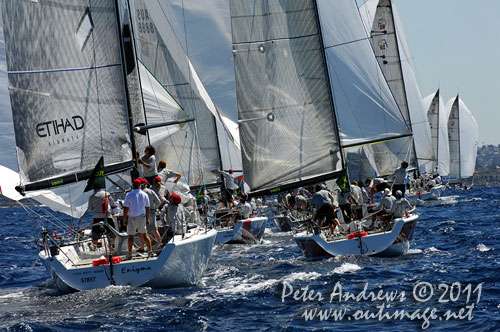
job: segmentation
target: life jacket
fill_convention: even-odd
[[[103,199],[102,206],[102,211],[105,215],[108,211],[108,196],[107,192],[104,201]]]

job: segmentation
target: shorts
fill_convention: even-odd
[[[145,234],[146,232],[146,217],[143,215],[139,216],[133,217],[132,216],[128,216],[127,227],[127,234],[130,235],[135,235],[136,233],[137,232],[141,234]]]
[[[92,230],[92,240],[97,240],[101,238],[103,234],[105,234],[109,237],[111,238],[115,238],[116,236],[113,232],[109,230],[109,228],[104,225],[101,227],[100,223],[101,221],[105,223],[106,225],[106,223],[112,227],[115,227],[109,222],[113,222],[111,218],[95,218],[93,219]],[[104,220],[107,219],[106,221]]]
[[[384,189],[389,188],[390,190],[390,185],[386,182],[383,182],[378,184],[374,187],[377,193],[378,192],[382,192]]]
[[[332,205],[328,204],[323,204],[317,212],[314,218],[314,220],[318,221],[322,221],[325,217],[327,225],[335,225],[334,219],[335,219],[334,209],[333,209]]]
[[[395,196],[397,191],[400,190],[402,193],[403,195],[405,192],[405,184],[394,184],[392,188],[392,195]]]
[[[150,216],[149,221],[150,219],[150,223],[151,224],[147,225],[147,231],[150,232],[157,230],[158,225],[156,221],[156,214],[154,210],[152,208],[150,211]]]

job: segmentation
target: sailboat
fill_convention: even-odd
[[[432,169],[438,168],[438,173],[442,176],[448,176],[450,171],[450,155],[448,137],[448,117],[443,98],[439,90],[424,98],[423,102],[428,112],[427,114],[432,134],[433,148],[435,158],[432,164]]]
[[[241,170],[241,162],[238,138],[236,134],[234,124],[220,113],[210,98],[186,53],[170,21],[162,4],[158,1],[133,0],[131,4],[133,20],[139,28],[136,34],[140,67],[148,70],[141,77],[149,76],[152,87],[156,87],[153,100],[151,110],[161,108],[160,112],[145,112],[149,123],[162,123],[186,116],[178,113],[187,112],[197,119],[190,132],[180,131],[170,126],[167,131],[162,128],[150,130],[151,141],[157,148],[158,157],[169,161],[169,166],[185,175],[190,188],[202,187],[207,188],[221,187],[223,178],[211,170],[236,167]],[[216,244],[258,242],[263,238],[267,217],[255,217],[244,220],[240,220],[229,226],[225,226],[223,222],[215,222],[217,231]],[[158,107],[164,98],[158,98],[161,92],[170,94],[183,108]],[[183,122],[177,126],[184,126]],[[201,136],[202,140],[196,140]]]
[[[450,173],[447,180],[451,184],[457,184],[461,185],[465,182],[471,183],[475,168],[479,135],[478,125],[472,113],[459,96],[450,99],[446,106],[448,117],[448,129],[450,160]]]
[[[411,143],[415,148],[405,149],[405,142],[395,141],[387,143],[390,150],[408,151],[407,157],[400,155],[410,161],[409,170],[414,169],[422,173],[430,173],[433,169],[432,164],[435,157],[433,149],[431,131],[426,110],[423,104],[421,93],[417,83],[414,70],[411,61],[411,56],[397,11],[392,0],[368,0],[359,8],[366,25],[371,35],[371,42],[379,63],[398,104],[411,127],[413,134]],[[388,158],[385,149],[379,149],[385,145],[373,146],[375,162],[378,175],[387,175],[390,168],[394,169],[403,160],[399,158]],[[440,196],[442,187],[436,187],[429,190],[422,188],[415,188],[409,186],[407,198],[414,200],[436,199]],[[388,164],[389,159],[394,161]],[[416,164],[412,165],[412,159]],[[396,148],[399,143],[400,148]]]
[[[130,171],[135,168],[133,160],[137,151],[141,151],[153,135],[140,135],[151,129],[169,125],[171,123],[155,123],[147,127],[151,118],[146,103],[154,90],[157,109],[176,109],[179,116],[176,131],[194,132],[186,126],[183,112],[173,97],[160,89],[139,64],[136,53],[133,22],[128,1],[108,0],[96,4],[83,1],[22,2],[14,1],[2,1],[2,8],[11,103],[21,184],[16,189],[27,197],[32,197],[53,209],[79,219],[84,213],[89,194],[82,194],[87,179],[93,175],[96,161],[104,155],[104,174],[115,186],[120,184],[111,177],[120,177],[130,184]],[[114,229],[117,239],[116,248],[110,248],[105,240],[102,248],[93,248],[90,238],[79,226],[66,228],[64,234],[58,236],[52,223],[47,223],[38,242],[39,256],[60,289],[87,290],[111,285],[148,286],[161,288],[195,284],[206,269],[217,231],[197,227],[183,235],[177,235],[154,257],[135,256],[130,260],[123,260],[126,250],[126,235]],[[2,192],[14,199],[21,199],[21,195],[2,182]],[[15,179],[15,172],[1,167],[2,174]]]
[[[346,172],[344,149],[411,136],[410,131],[383,76],[363,27],[356,3],[350,0],[328,1],[272,1],[268,2],[232,0],[230,4],[237,99],[243,169],[252,196],[272,195],[288,190],[345,176]],[[314,234],[306,231],[294,235],[294,239],[308,259],[328,255],[371,255],[383,252],[393,245],[405,226],[414,229],[418,216],[413,214],[408,217],[396,219],[390,229],[349,236],[342,235],[332,238],[322,233]]]
[[[434,160],[432,162],[433,174],[439,174],[441,177],[448,176],[450,165],[450,159],[448,139],[448,123],[447,114],[443,100],[439,90],[434,93],[426,97],[423,101],[424,105],[427,110],[427,115],[431,131]],[[440,184],[433,187],[426,192],[418,193],[418,198],[422,200],[435,200],[439,198],[445,188],[442,184]]]

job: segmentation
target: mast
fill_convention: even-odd
[[[129,127],[129,131],[131,139],[131,147],[134,167],[131,172],[132,178],[136,178],[139,174],[137,168],[138,167],[137,163],[134,159],[138,152],[136,146],[135,138],[135,134],[133,128],[133,119],[132,112],[130,108],[130,99],[128,87],[127,76],[126,60],[131,61],[130,58],[127,58],[125,52],[124,42],[122,34],[120,15],[119,8],[119,0],[115,0],[115,10],[118,34],[120,42],[119,43],[121,52],[120,53],[122,61],[122,75],[124,82],[124,89],[126,101],[126,106],[128,117]],[[129,36],[130,39],[133,36]]]

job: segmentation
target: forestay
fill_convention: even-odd
[[[315,1],[253,1],[231,0],[230,4],[238,113],[243,166],[245,179],[253,192],[271,190],[277,187],[276,191],[291,185],[299,186],[306,181],[333,176],[342,166],[336,120],[334,114],[321,36],[316,13]]]
[[[428,96],[423,100],[424,106],[427,111],[428,120],[430,125],[433,149],[433,153],[435,157],[433,164],[433,169],[437,166],[440,176],[448,176],[450,171],[450,155],[448,137],[448,120],[444,102],[439,91]]]
[[[22,183],[30,183],[54,178],[52,185],[60,184],[57,179],[63,176],[92,170],[102,154],[106,165],[130,164],[132,157],[117,21],[115,1],[20,1],[2,1],[4,29],[10,93],[18,159]]]

